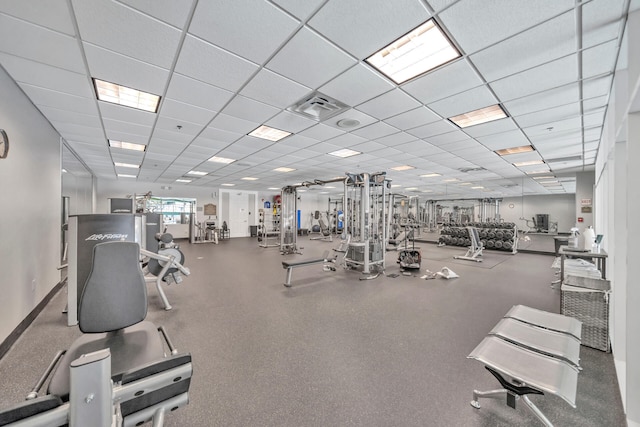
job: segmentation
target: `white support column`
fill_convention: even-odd
[[[627,196],[627,232],[629,237],[627,243],[627,278],[632,279],[627,282],[626,293],[626,398],[627,421],[629,426],[640,426],[640,374],[640,335],[637,330],[640,324],[640,281],[640,264],[637,259],[638,247],[637,242],[640,235],[640,221],[637,216],[640,211],[640,193],[632,183],[637,183],[640,179],[640,168],[634,167],[627,167],[627,178],[628,187]],[[628,129],[627,160],[629,165],[637,165],[640,161],[640,113],[628,114]]]
[[[610,315],[612,350],[622,398],[623,406],[626,406],[626,339],[627,329],[626,320],[627,264],[627,247],[628,243],[627,218],[627,158],[626,141],[616,143],[613,149],[613,159],[609,161],[608,169],[611,177],[609,187],[612,191],[612,199],[613,209],[609,228],[612,232],[605,239],[609,238],[606,247],[611,256],[609,260],[609,270],[613,273],[609,276],[612,280],[612,297],[610,301]]]
[[[640,221],[637,216],[640,211],[640,193],[635,185],[640,179],[640,168],[634,167],[640,163],[640,113],[637,109],[640,90],[640,10],[628,15],[627,28],[628,85],[630,92],[629,113],[627,119],[627,179],[628,186],[627,197],[627,230],[629,238],[627,244],[627,272],[628,284],[626,292],[626,397],[627,422],[629,427],[640,427],[640,370],[640,335],[637,330],[640,323],[640,284],[637,280],[640,276],[640,264],[637,260],[638,247],[636,243],[640,233]],[[631,107],[636,106],[635,113]]]

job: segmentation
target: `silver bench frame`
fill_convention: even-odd
[[[471,353],[467,357],[482,362],[504,388],[486,391],[474,390],[471,406],[477,409],[481,408],[479,398],[506,398],[508,406],[515,408],[517,400],[522,399],[530,411],[547,427],[553,427],[552,423],[529,398],[527,394],[538,394],[542,395],[546,392],[560,397],[575,408],[578,375],[580,371],[579,358],[581,322],[563,315],[541,311],[524,306],[514,306]]]

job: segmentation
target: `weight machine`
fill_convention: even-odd
[[[300,253],[297,247],[297,231],[298,227],[297,210],[297,186],[287,186],[281,189],[281,207],[280,230],[280,251],[283,255],[288,254]]]
[[[362,267],[364,273],[368,275],[373,267],[377,267],[382,272],[385,268],[385,255],[387,239],[387,227],[390,220],[391,212],[387,212],[387,203],[386,190],[391,181],[385,178],[386,172],[378,172],[373,174],[365,173],[353,174],[348,172],[344,184],[344,195],[345,201],[344,206],[345,228],[350,237],[344,261],[346,267]]]

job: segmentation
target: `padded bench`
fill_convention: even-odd
[[[325,251],[322,258],[318,258],[296,261],[282,261],[283,268],[287,270],[284,285],[286,287],[291,287],[291,280],[292,272],[294,268],[303,267],[310,265],[327,263],[332,261],[328,258],[329,251]]]
[[[558,396],[575,408],[578,374],[580,370],[579,361],[581,322],[573,318],[553,313],[546,312],[517,304],[510,310],[467,357],[484,363],[485,367],[499,382],[503,388],[484,392],[474,390],[471,405],[475,408],[480,409],[479,398],[491,398],[506,397],[507,405],[514,408],[517,400],[521,399],[539,420],[547,427],[553,425],[526,395],[531,394],[542,395],[546,392]]]

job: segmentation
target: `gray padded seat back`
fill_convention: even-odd
[[[147,316],[147,293],[146,284],[139,260],[139,246],[136,242],[113,241],[98,244],[94,246],[92,268],[81,296],[78,317],[80,330],[85,333],[97,333],[108,332],[122,329],[140,322]]]

